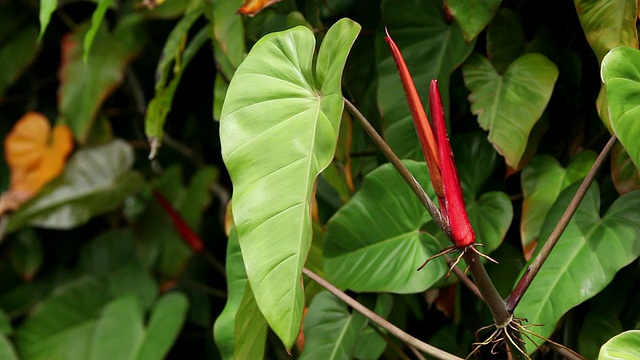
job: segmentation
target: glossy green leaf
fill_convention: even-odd
[[[98,0],[97,6],[93,13],[90,27],[86,33],[84,39],[83,46],[83,61],[86,62],[92,45],[96,35],[100,28],[106,12],[111,4],[112,0]]]
[[[164,47],[156,72],[155,96],[149,103],[145,119],[145,132],[151,144],[151,152],[150,157],[154,157],[162,139],[163,127],[167,116],[171,109],[174,95],[185,69],[210,36],[210,28],[206,27],[201,29],[189,42],[185,47],[186,38],[190,29],[198,18],[202,15],[202,6],[196,6],[184,16],[172,31]],[[174,76],[169,80],[170,75]]]
[[[363,292],[384,292],[411,293],[423,291],[440,279],[446,272],[445,262],[435,262],[420,272],[415,271],[426,259],[448,244],[439,242],[431,235],[420,230],[431,218],[422,205],[391,164],[385,164],[366,176],[359,191],[328,222],[324,245],[324,268],[327,279],[340,288]],[[436,198],[431,185],[425,163],[421,162],[405,161],[405,164],[432,199]]]
[[[132,296],[124,296],[116,299],[109,303],[104,309],[96,325],[92,338],[91,355],[90,360],[127,359],[134,359],[135,351],[144,338],[145,331],[142,319],[143,313],[141,306],[137,298]]]
[[[487,30],[486,39],[487,57],[498,72],[498,73],[503,74],[511,63],[525,53],[526,40],[524,30],[519,17],[515,11],[507,8],[502,8],[496,14],[489,25]]]
[[[248,277],[257,303],[271,327],[289,349],[299,333],[304,299],[300,284],[301,270],[307,255],[312,238],[310,211],[310,202],[313,195],[313,185],[317,176],[331,161],[335,150],[343,102],[341,91],[341,75],[348,52],[361,26],[345,18],[338,22],[328,31],[320,48],[315,68],[312,68],[315,39],[311,30],[302,27],[266,36],[255,45],[232,79],[222,111],[220,134],[223,157],[234,186],[233,200],[233,213]]]
[[[304,321],[305,347],[299,359],[325,359],[329,360],[348,359],[353,357],[354,348],[358,335],[368,322],[364,316],[356,316],[355,312],[351,313],[345,303],[327,291],[323,291],[316,296],[310,306]]]
[[[611,175],[614,186],[620,195],[634,190],[640,190],[640,172],[631,159],[629,155],[620,143],[617,143],[611,151]]]
[[[35,42],[38,35],[37,25],[31,24],[16,24],[15,18],[9,19],[2,17],[0,20],[0,29],[11,32],[8,38],[4,38],[0,47],[0,69],[4,69],[0,73],[0,99],[4,96],[5,92],[9,86],[13,84],[33,61],[38,53],[39,45]],[[14,31],[16,26],[20,26],[20,31]],[[14,14],[7,14],[8,18]]]
[[[612,204],[604,215],[600,215],[600,194],[598,186],[594,184],[589,190],[571,221],[545,263],[525,294],[515,312],[517,317],[527,318],[531,323],[545,324],[532,330],[544,337],[550,336],[561,317],[569,310],[600,292],[613,278],[617,271],[631,262],[640,255],[640,218],[637,210],[640,206],[640,191],[630,192],[620,197]],[[576,183],[563,191],[549,212],[540,232],[540,239],[546,239],[552,230],[580,184]],[[528,351],[532,352],[536,348],[528,343]]]
[[[597,155],[589,150],[577,155],[565,169],[555,158],[547,155],[541,155],[534,158],[522,171],[521,184],[524,198],[522,205],[522,216],[520,228],[522,247],[526,254],[531,255],[538,241],[538,235],[548,212],[561,192],[570,185],[585,176],[595,161]]]
[[[586,316],[578,337],[578,347],[579,353],[587,359],[596,359],[600,349],[603,344],[612,337],[622,332],[623,330],[622,326],[616,315],[610,312],[596,311],[593,308]]]
[[[90,358],[90,351],[91,339],[99,313],[108,300],[107,289],[94,278],[86,277],[68,283],[60,287],[33,312],[16,331],[15,344],[21,359],[26,360],[85,360]]]
[[[473,40],[487,25],[491,20],[500,5],[501,0],[444,0],[449,9],[452,16],[456,19],[462,30],[467,41]]]
[[[473,54],[462,67],[466,86],[471,92],[469,99],[471,103],[471,111],[478,116],[478,122],[483,129],[489,131],[489,140],[494,146],[505,158],[507,165],[516,168],[525,150],[530,132],[536,122],[542,114],[551,96],[558,73],[557,67],[545,57],[539,54],[528,54],[520,57],[510,64],[504,74],[499,74],[487,58],[479,54]]]
[[[234,343],[234,359],[260,359],[264,358],[267,332],[267,323],[257,304],[250,286],[247,284],[235,318],[235,333],[236,335]]]
[[[401,51],[416,85],[420,90],[423,106],[428,107],[428,85],[430,80],[436,78],[441,91],[445,108],[448,114],[449,100],[449,77],[452,71],[460,65],[472,51],[475,41],[467,43],[460,28],[456,22],[448,23],[445,18],[443,2],[439,0],[385,0],[382,4],[382,20]],[[383,117],[385,139],[400,158],[419,160],[424,159],[405,97],[398,72],[387,44],[380,38],[377,43],[378,77],[377,99],[379,108]]]
[[[235,319],[247,285],[246,273],[235,229],[232,229],[228,242],[225,265],[226,269],[227,293],[227,303],[215,322],[213,330],[214,339],[223,359],[228,360],[233,358],[234,349],[235,327]]]
[[[18,356],[12,344],[9,340],[4,334],[0,334],[0,359],[7,360],[19,360]]]
[[[594,51],[600,63],[608,51],[619,46],[638,47],[638,37],[636,29],[636,15],[637,8],[636,1],[632,0],[608,1],[610,0],[574,0],[574,2],[579,19],[589,44]]]
[[[387,341],[381,335],[378,331],[374,330],[373,326],[377,326],[367,320],[367,326],[361,330],[357,337],[354,347],[354,358],[364,360],[375,360],[381,357],[387,345]],[[360,295],[357,300],[362,304],[369,308],[379,315],[386,319],[389,315],[392,309],[394,303],[393,298],[390,294],[381,293],[379,294],[368,294]],[[356,311],[352,311],[354,318],[354,322],[361,321],[357,318],[365,316]],[[386,331],[378,328],[385,335]]]
[[[50,21],[51,17],[53,13],[56,9],[58,4],[57,5],[57,0],[40,0],[39,20],[40,22],[40,31],[38,37],[38,43],[42,39],[42,35],[43,36]]]
[[[10,216],[8,227],[8,231],[13,231],[27,224],[35,226],[58,229],[67,229],[87,222],[91,217],[111,211],[122,203],[124,199],[138,189],[143,183],[141,175],[129,170],[133,164],[134,156],[132,147],[123,141],[116,140],[108,144],[78,151],[70,158],[61,177],[49,184],[34,198],[25,204],[17,211]]]
[[[612,338],[603,345],[598,356],[598,360],[632,360],[640,358],[640,330],[629,330]]]
[[[624,147],[637,167],[640,167],[640,123],[637,119],[640,109],[637,99],[640,94],[640,50],[623,47],[612,49],[602,60],[602,78],[605,84],[608,102],[611,125],[620,142]]]
[[[135,15],[130,15],[121,19],[116,27],[112,32],[108,34],[106,25],[101,26],[94,39],[92,47],[92,55],[87,62],[83,61],[83,51],[82,41],[86,32],[86,27],[79,27],[79,31],[63,38],[62,52],[62,62],[59,73],[60,86],[58,90],[59,112],[59,122],[66,124],[71,128],[77,141],[84,144],[88,137],[95,118],[103,103],[114,90],[123,82],[125,69],[131,60],[141,51],[146,39],[145,32],[141,22],[141,18]]]

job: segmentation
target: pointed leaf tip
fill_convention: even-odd
[[[429,98],[431,114],[436,132],[439,153],[440,167],[444,191],[444,199],[445,209],[444,213],[450,226],[451,235],[455,245],[459,248],[468,246],[475,242],[475,234],[469,221],[459,180],[453,154],[447,133],[441,96],[436,79],[433,79],[430,84],[430,91]]]

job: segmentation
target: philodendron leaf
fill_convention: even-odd
[[[445,0],[445,2],[454,18],[455,18],[462,29],[466,40],[469,41],[473,40],[485,27],[491,20],[500,5],[501,0]]]
[[[640,206],[640,191],[630,192],[620,197],[612,204],[604,215],[600,215],[600,194],[597,184],[593,184],[587,193],[580,206],[550,255],[525,294],[515,312],[517,317],[527,319],[532,323],[545,325],[531,329],[545,338],[550,336],[560,318],[569,310],[600,292],[613,278],[617,271],[631,262],[640,255],[640,215],[637,210]],[[577,183],[564,190],[549,212],[540,232],[540,239],[547,239],[575,193],[579,184]],[[535,347],[528,342],[527,347],[529,352],[535,351]]]
[[[417,87],[426,91],[421,91],[422,104],[428,106],[428,84],[431,79],[437,79],[442,94],[445,110],[448,114],[449,95],[449,79],[451,72],[461,64],[472,51],[475,41],[466,42],[461,29],[456,22],[446,22],[442,0],[427,0],[423,1],[407,0],[385,0],[382,4],[382,12],[383,22],[401,51]],[[419,160],[423,160],[422,151],[418,140],[397,69],[388,46],[381,37],[377,43],[378,77],[377,98],[385,126],[384,137],[400,158]]]
[[[628,153],[619,142],[617,143],[611,151],[611,177],[614,185],[619,194],[623,194],[635,190],[640,190],[640,172],[631,159]]]
[[[494,146],[505,158],[507,165],[516,168],[525,150],[530,131],[542,114],[551,96],[558,73],[557,67],[543,55],[537,54],[526,54],[513,61],[503,74],[499,74],[487,58],[479,54],[473,54],[462,67],[466,86],[471,92],[469,99],[471,103],[471,111],[478,116],[478,122],[483,129],[489,131],[489,140]]]
[[[391,164],[386,164],[366,175],[361,188],[328,222],[324,245],[324,268],[327,278],[337,287],[362,292],[382,292],[413,293],[423,291],[442,277],[446,271],[445,262],[436,262],[429,264],[429,268],[419,272],[415,271],[426,259],[448,244],[441,244],[431,235],[421,230],[421,226],[432,219],[422,205]],[[405,164],[434,201],[436,197],[430,182],[425,162],[415,162],[406,160]]]
[[[367,319],[363,316],[350,311],[345,303],[327,291],[323,291],[314,298],[306,315],[304,324],[305,342],[305,347],[299,359],[325,359],[329,360],[348,359],[352,358],[354,349],[358,335],[367,323]]]
[[[544,220],[549,210],[559,195],[565,188],[586,175],[596,159],[596,153],[587,151],[579,154],[573,159],[566,169],[553,157],[546,155],[536,156],[523,170],[521,180],[524,199],[522,205],[522,217],[520,225],[521,240],[527,261],[533,252],[538,241],[538,236]]]
[[[233,356],[234,359],[263,359],[264,357],[267,333],[267,324],[265,319],[258,307],[254,296],[250,286],[246,284],[243,296],[237,310],[234,326],[235,339],[234,343]]]
[[[222,155],[234,185],[233,202],[233,215],[249,281],[257,304],[270,326],[288,348],[292,346],[299,332],[304,302],[303,290],[301,286],[301,270],[307,256],[312,237],[310,204],[316,177],[331,162],[335,150],[343,105],[341,90],[342,71],[348,52],[360,29],[359,25],[347,19],[339,21],[328,31],[320,48],[314,70],[313,65],[315,37],[309,29],[302,27],[267,35],[255,44],[249,55],[237,70],[230,84],[222,111],[220,124]]]
[[[598,356],[598,360],[632,360],[640,358],[640,330],[629,330],[612,338],[603,345]]]
[[[134,159],[133,148],[125,142],[118,139],[107,144],[78,151],[69,160],[62,176],[49,184],[35,197],[24,205],[9,218],[8,231],[13,231],[27,224],[46,228],[63,229],[72,228],[88,221],[91,217],[111,211],[120,204],[128,196],[135,191],[144,183],[140,174],[129,170],[133,164]]]
[[[619,47],[610,51],[603,59],[601,71],[602,79],[605,84],[609,108],[610,119],[613,130],[637,167],[640,167],[640,123],[637,118],[640,114],[640,105],[637,100],[640,95],[640,50],[624,47]]]

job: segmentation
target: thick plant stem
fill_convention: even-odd
[[[507,310],[512,314],[517,306],[556,244],[572,218],[592,183],[596,174],[605,160],[608,154],[616,142],[617,138],[614,134],[603,149],[596,160],[560,219],[535,259],[527,269],[512,292],[506,300]]]
[[[354,116],[379,148],[400,174],[418,197],[436,223],[439,228],[449,237],[448,229],[439,211],[420,185],[409,171],[368,121],[353,104],[346,99],[344,99],[346,107]],[[464,255],[465,260],[469,267],[473,278],[484,300],[488,305],[497,325],[506,324],[511,318],[511,314],[507,310],[506,304],[500,296],[488,275],[476,252],[472,251],[466,251]],[[520,352],[512,350],[512,354],[516,359],[520,359]]]
[[[301,271],[307,276],[330,292],[355,310],[361,313],[371,321],[378,325],[393,335],[407,344],[427,354],[439,359],[448,360],[463,360],[456,356],[439,349],[421,341],[405,332],[352,298],[329,282],[313,272],[306,268]]]

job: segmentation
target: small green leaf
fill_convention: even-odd
[[[561,192],[571,184],[585,176],[595,161],[597,155],[591,151],[586,151],[579,154],[574,158],[566,169],[553,157],[546,155],[536,156],[522,171],[521,183],[523,191],[522,216],[520,227],[521,239],[523,250],[530,255],[538,241],[538,236],[544,220],[549,210]]]
[[[469,41],[473,40],[485,27],[490,21],[496,12],[502,0],[446,0],[445,2],[454,18],[455,18],[462,29],[466,40]]]
[[[640,358],[640,330],[629,330],[612,338],[603,345],[598,356],[598,360],[634,360]]]
[[[640,224],[637,220],[637,211],[640,207],[640,191],[630,192],[618,198],[609,208],[604,216],[600,215],[600,197],[598,185],[594,182],[550,255],[525,294],[515,312],[516,316],[528,319],[531,323],[544,324],[540,327],[535,327],[534,331],[544,337],[550,336],[561,317],[569,310],[600,292],[613,278],[617,271],[631,262],[640,255]],[[540,239],[546,239],[567,207],[579,184],[576,183],[563,191],[549,212],[540,232]],[[527,347],[529,352],[535,351],[535,347],[528,342]]]
[[[578,338],[578,345],[579,353],[587,359],[596,359],[600,349],[603,344],[612,337],[622,332],[623,330],[622,326],[616,315],[607,311],[595,311],[592,307],[592,311],[587,314]]]
[[[122,203],[124,199],[139,188],[143,182],[141,175],[129,170],[133,164],[134,156],[132,147],[123,141],[116,140],[108,144],[78,151],[70,158],[62,175],[44,188],[37,196],[26,203],[17,211],[10,216],[8,227],[8,231],[14,231],[27,224],[54,229],[68,229],[87,222],[91,217],[111,211]]]
[[[56,9],[58,4],[57,5],[57,0],[40,0],[40,9],[39,13],[40,27],[40,32],[36,41],[40,42],[43,36],[50,21],[51,17],[53,13]]]
[[[136,349],[142,341],[145,335],[145,329],[142,321],[143,313],[141,306],[137,298],[133,296],[124,296],[116,299],[109,303],[104,309],[97,323],[92,337],[91,354],[90,360],[127,359],[132,359]]]
[[[356,316],[356,312],[350,313],[346,304],[327,291],[323,291],[316,296],[309,307],[304,323],[305,347],[299,359],[323,359],[332,360],[352,358],[357,337],[368,321],[364,316]]]
[[[242,17],[237,14],[237,10],[241,7],[243,0],[231,0],[229,1],[215,1],[212,3],[213,19],[213,33],[215,41],[221,45],[215,49],[220,49],[234,68],[238,67],[246,55],[246,49],[244,35],[244,29]],[[227,76],[232,76],[234,73],[226,73]]]
[[[234,359],[260,359],[264,358],[267,333],[267,322],[259,309],[252,291],[248,283],[246,287],[235,318],[235,338]]]
[[[153,309],[146,327],[146,335],[143,342],[137,348],[135,360],[161,360],[165,358],[178,336],[186,318],[188,307],[188,301],[185,295],[177,292],[172,292],[161,297],[156,304]]]
[[[637,99],[640,94],[640,50],[623,47],[612,49],[602,60],[602,76],[606,89],[611,125],[615,133],[637,167],[640,167],[640,124],[637,120],[640,113],[640,106]]]
[[[93,41],[102,24],[102,21],[108,9],[111,4],[112,0],[98,0],[97,6],[93,13],[90,27],[86,33],[84,38],[84,42],[83,61],[86,63]]]
[[[442,0],[413,1],[409,0],[385,0],[382,4],[382,21],[402,52],[415,83],[426,90],[430,79],[438,79],[446,113],[448,114],[449,102],[449,75],[469,56],[476,42],[466,43],[461,29],[456,22],[446,23]],[[388,46],[380,37],[377,43],[378,79],[377,95],[378,103],[385,124],[384,137],[399,157],[403,159],[424,160],[423,156],[403,90],[397,69]],[[428,91],[421,91],[422,104],[428,106]]]
[[[550,98],[558,73],[557,67],[543,55],[537,54],[528,54],[520,57],[510,64],[504,74],[499,74],[486,57],[479,54],[473,54],[462,67],[466,86],[471,92],[469,99],[471,103],[471,111],[478,116],[478,122],[483,129],[489,131],[489,140],[494,146],[505,158],[507,165],[516,168],[525,150],[530,132],[533,127],[542,114]]]
[[[236,72],[229,87],[220,122],[220,134],[223,157],[234,186],[233,200],[233,213],[249,281],[257,303],[270,326],[288,348],[292,346],[299,333],[304,301],[301,285],[301,270],[308,253],[312,237],[310,204],[316,177],[330,162],[334,154],[343,105],[341,90],[342,71],[350,48],[360,29],[359,25],[346,18],[337,22],[327,33],[318,53],[315,71],[312,67],[315,44],[314,35],[309,29],[302,27],[267,35],[258,42]]]
[[[235,319],[247,286],[246,274],[238,241],[235,229],[232,229],[228,241],[225,265],[226,269],[227,291],[227,303],[215,322],[213,332],[215,343],[220,352],[223,360],[228,360],[233,358],[235,338]]]

